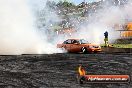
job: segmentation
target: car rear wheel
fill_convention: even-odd
[[[69,52],[63,47],[62,46],[61,50],[66,53],[67,52]]]
[[[81,50],[82,53],[87,53],[87,48],[86,47],[82,47]]]

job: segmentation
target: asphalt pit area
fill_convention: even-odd
[[[89,74],[130,74],[128,75],[132,76],[132,63],[131,55],[126,55],[128,54],[123,55],[123,54],[118,55],[114,54],[52,54],[48,55],[44,54],[42,55],[28,55],[8,56],[0,56],[0,88],[47,88],[55,87],[56,88],[60,87],[61,88],[132,88],[132,84],[130,81],[130,84],[87,84],[87,83],[82,85],[77,82],[77,78],[76,77],[78,73],[78,66],[81,65],[86,69],[88,75]]]

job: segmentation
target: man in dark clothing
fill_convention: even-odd
[[[104,37],[105,45],[106,46],[108,46],[108,34],[107,30],[104,34],[105,38]]]

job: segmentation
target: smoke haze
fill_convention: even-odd
[[[0,0],[0,7],[1,5],[0,12],[0,47],[0,54],[35,54],[52,53],[59,52],[56,48],[56,46],[52,45],[53,44],[47,42],[47,39],[45,35],[43,33],[43,36],[39,35],[39,33],[35,26],[35,21],[34,16],[32,11],[31,13],[31,10],[29,6],[29,3],[25,0]],[[40,3],[41,2],[37,3],[36,2],[31,4],[34,5],[38,5],[39,8]]]
[[[124,19],[130,19],[131,21],[132,15],[132,3],[131,1],[123,6],[114,6],[110,3],[103,3],[102,8],[96,11],[96,13],[91,13],[91,16],[86,16],[89,18],[83,24],[79,23],[74,24],[80,26],[75,27],[75,29],[79,28],[78,31],[71,36],[60,35],[55,37],[53,35],[53,41],[49,41],[49,38],[46,32],[48,28],[52,26],[55,23],[61,22],[62,19],[56,14],[56,10],[51,13],[50,13],[48,8],[45,8],[45,7],[47,0],[36,0],[38,1],[32,0],[4,0],[0,0],[0,7],[1,5],[0,12],[0,54],[48,54],[61,52],[63,51],[56,49],[56,45],[59,41],[63,41],[68,38],[83,38],[88,40],[89,42],[102,44],[103,42],[104,36],[104,32],[107,31],[109,32],[109,41],[112,42],[120,37],[120,34],[112,27],[116,24],[123,24],[127,21]],[[36,26],[36,20],[37,20],[35,12],[36,12],[39,11],[45,13],[45,27],[42,28],[42,30],[38,30]],[[37,25],[41,24],[42,23],[37,23]]]
[[[108,31],[109,35],[109,43],[113,43],[116,39],[120,38],[120,32],[115,30],[114,26],[119,24],[119,25],[123,25],[127,22],[126,18],[127,19],[131,20],[132,18],[132,3],[130,0],[127,4],[120,6],[122,5],[117,5],[117,6],[110,3],[110,1],[106,2],[108,3],[103,3],[102,6],[102,8],[97,10],[96,13],[91,13],[91,17],[90,15],[87,20],[89,21],[83,22],[85,23],[79,26],[79,31],[76,33],[75,33],[73,37],[78,38],[83,38],[88,40],[89,42],[94,43],[103,44],[104,42],[104,32],[107,31]],[[116,29],[118,30],[122,30],[122,28],[118,28],[120,29]]]

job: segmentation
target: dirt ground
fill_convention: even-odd
[[[129,74],[132,78],[132,54],[130,53],[128,54],[119,53],[115,54],[55,54],[31,55],[24,55],[4,56],[0,56],[0,88],[54,88],[52,87],[57,88],[132,88],[132,84],[130,81],[130,84],[79,84],[76,79],[77,71],[79,65],[82,64],[87,71],[87,74]]]

